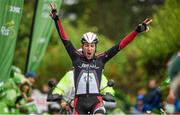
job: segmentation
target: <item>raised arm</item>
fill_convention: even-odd
[[[50,5],[51,9],[50,15],[54,21],[59,35],[62,40],[68,40],[68,37],[62,25],[61,20],[58,16],[56,6],[54,3],[54,7],[51,3]]]
[[[152,21],[153,20],[146,18],[148,19],[145,19],[142,23],[137,26],[135,30],[126,36],[117,44],[105,52],[102,56],[103,58],[104,56],[104,63],[106,62],[119,52],[119,51],[129,44],[136,36],[137,34],[142,32],[147,31],[149,30],[148,26]]]
[[[61,20],[58,16],[57,13],[56,6],[57,5],[53,4],[54,5],[50,4],[51,9],[50,14],[50,15],[54,21],[59,35],[68,53],[71,58],[71,60],[73,60],[77,57],[78,57],[77,51],[76,50],[68,38],[68,37],[62,25]]]
[[[118,47],[119,50],[122,49],[127,45],[135,38],[137,34],[142,32],[147,31],[149,30],[148,25],[149,24],[153,21],[152,20],[147,18],[147,19],[144,20],[143,23],[139,24],[136,29],[136,30],[132,32],[121,40],[119,43],[119,49]]]

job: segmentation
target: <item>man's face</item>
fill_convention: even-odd
[[[149,88],[155,88],[156,86],[156,80],[152,79],[154,80],[150,80],[149,83]]]
[[[85,42],[82,46],[83,53],[85,57],[89,60],[93,58],[96,48],[96,44],[92,43],[93,44],[86,43]]]
[[[30,88],[30,86],[26,84],[23,86],[23,92],[28,93],[28,92]]]
[[[35,80],[33,77],[28,77],[28,81],[29,80],[31,84],[34,84]]]
[[[138,106],[143,106],[144,103],[143,100],[138,100],[137,103]]]

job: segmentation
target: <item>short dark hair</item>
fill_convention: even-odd
[[[31,71],[29,72],[28,72],[25,74],[26,78],[32,77],[33,78],[37,77],[36,73]]]

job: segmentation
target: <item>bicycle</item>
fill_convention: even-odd
[[[55,81],[49,81],[48,84],[50,88],[50,92],[49,90],[47,101],[54,102],[61,102],[58,104],[62,107],[59,110],[59,114],[73,114],[73,107],[74,103],[73,101],[74,97],[70,95],[68,96],[64,96],[56,94],[52,94],[52,90],[54,89],[56,85]],[[104,107],[107,109],[112,109],[116,107],[116,102],[113,96],[112,96],[108,94],[101,94],[103,101]],[[114,85],[114,81],[110,79],[107,83],[107,86],[104,87],[99,90],[101,90],[105,89],[107,87],[113,87]]]

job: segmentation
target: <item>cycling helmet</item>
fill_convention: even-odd
[[[98,42],[98,40],[97,35],[91,32],[88,32],[84,34],[83,35],[81,39],[82,44],[87,43],[93,43],[97,44]]]

